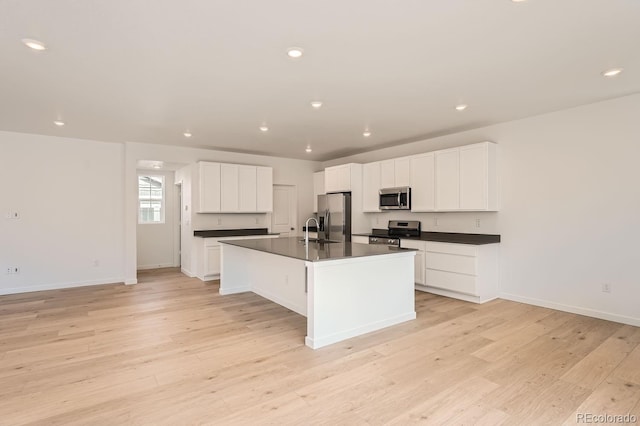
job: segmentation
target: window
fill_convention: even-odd
[[[138,178],[139,202],[139,217],[138,222],[142,224],[149,223],[164,223],[164,176],[146,176],[140,175]]]

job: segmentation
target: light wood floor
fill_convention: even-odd
[[[139,273],[140,285],[107,285],[0,297],[0,425],[41,424],[53,425],[194,424],[349,424],[537,424],[577,423],[577,413],[640,415],[640,328],[501,300],[477,305],[420,292],[416,293],[417,320],[314,351],[304,346],[306,319],[252,293],[220,297],[217,282],[207,283],[184,277],[175,268]]]

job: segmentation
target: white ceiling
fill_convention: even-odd
[[[317,160],[325,160],[404,142],[534,115],[640,91],[640,0],[530,0],[518,3],[507,0],[252,0],[0,0],[0,130],[64,136],[116,142],[130,141],[202,147]],[[20,43],[24,37],[46,42],[48,50],[37,53]],[[288,58],[285,50],[292,46],[303,46],[305,54],[299,61]],[[599,74],[610,67],[622,67],[626,70],[616,78],[605,79]],[[312,99],[325,102],[319,111],[310,107]],[[462,102],[470,107],[459,113],[453,107]],[[67,122],[63,128],[52,124],[56,118]],[[361,136],[365,128],[372,130],[369,139]],[[194,134],[189,140],[182,135],[187,129]],[[263,123],[269,126],[268,133],[258,130]],[[308,143],[314,152],[304,153]]]

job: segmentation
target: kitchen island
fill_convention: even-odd
[[[307,328],[306,345],[315,349],[372,331],[410,320],[415,319],[414,286],[413,270],[415,251],[384,246],[374,246],[349,242],[339,243],[326,243],[310,242],[307,247],[298,237],[257,240],[224,241],[222,245],[222,263],[220,285],[220,294],[224,295],[251,291],[279,304],[307,318]]]

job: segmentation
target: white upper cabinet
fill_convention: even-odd
[[[273,212],[273,169],[270,167],[262,167],[256,167],[257,171],[257,212]]]
[[[325,169],[325,193],[344,192],[352,191],[352,173],[361,173],[361,170],[358,164],[350,163],[344,165],[329,167]]]
[[[232,164],[221,164],[221,212],[239,212],[239,172],[238,165]]]
[[[410,158],[410,174],[411,200],[411,210],[417,212],[424,212],[435,211],[435,153],[428,153],[414,156]]]
[[[498,211],[497,190],[497,153],[496,144],[489,142],[484,142],[436,152],[436,210],[441,211]]]
[[[317,195],[325,195],[325,173],[326,172],[323,171],[314,173],[313,178],[313,185],[314,190],[313,195],[313,207],[314,205],[313,211],[317,213]]]
[[[487,210],[494,211],[498,210],[497,189],[497,164],[496,145],[489,142],[481,143],[460,147],[460,210]]]
[[[436,177],[436,209],[439,211],[451,211],[460,209],[460,173],[459,148],[455,148],[435,152]]]
[[[405,157],[403,158],[399,158],[394,160],[394,168],[395,184],[394,186],[398,187],[402,187],[411,186],[411,173],[412,167],[411,161],[412,157]]]
[[[379,168],[380,169],[379,173],[380,177],[379,182],[379,189],[396,187],[395,178],[395,160],[391,159],[393,160],[389,160],[378,162]]]
[[[363,165],[363,184],[362,182],[363,190],[363,212],[379,212],[379,189],[382,188],[381,183],[381,162],[375,162],[373,163],[368,163]]]
[[[238,211],[243,212],[257,212],[257,168],[254,166],[248,166],[240,165],[238,168],[238,196],[239,200],[238,207]]]
[[[273,201],[273,172],[271,167],[260,167],[247,165],[227,164],[204,162],[199,162],[200,178],[200,204],[199,213],[245,213],[268,212],[272,211]]]
[[[213,213],[220,212],[221,207],[220,180],[220,163],[198,162],[199,178],[199,193],[200,199],[198,213]]]

